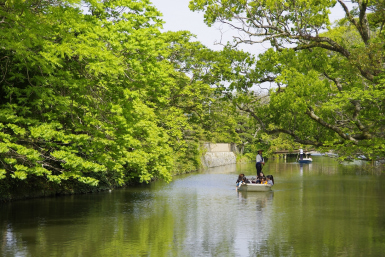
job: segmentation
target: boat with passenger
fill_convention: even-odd
[[[251,178],[250,180],[245,177],[244,174],[240,174],[236,183],[237,183],[237,187],[236,187],[238,191],[260,192],[272,191],[271,190],[271,188],[274,184],[274,179],[272,175],[268,175],[265,177],[262,172],[260,173],[262,176],[255,178]]]
[[[268,184],[264,184],[248,183],[241,183],[237,188],[238,191],[258,192],[260,192],[271,191],[272,185]]]
[[[307,164],[312,163],[312,158],[308,157],[310,158],[306,158],[300,159],[299,158],[298,163],[302,163]]]

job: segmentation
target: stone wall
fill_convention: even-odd
[[[232,143],[205,143],[204,142],[203,147],[207,149],[208,152],[232,152],[237,153],[239,152],[237,148],[236,144]]]
[[[225,143],[205,143],[204,146],[207,150],[209,152],[231,152],[231,144]]]
[[[236,157],[234,153],[232,152],[206,152],[206,154],[204,156],[204,162],[206,165],[208,168],[220,166],[231,164],[235,164],[236,162]]]

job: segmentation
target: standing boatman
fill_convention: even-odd
[[[302,147],[299,149],[300,153],[300,160],[303,160],[303,151]]]
[[[257,177],[260,177],[260,173],[262,172],[262,165],[266,164],[264,162],[264,158],[262,156],[262,151],[264,150],[258,150],[258,153],[256,157],[256,165],[257,173]]]

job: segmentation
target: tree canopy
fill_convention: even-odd
[[[263,131],[270,134],[285,133],[294,141],[301,144],[314,146],[322,150],[335,150],[344,157],[362,154],[374,159],[385,159],[384,72],[384,1],[352,1],[349,6],[342,0],[303,1],[233,0],[206,1],[192,0],[189,7],[194,11],[205,11],[205,21],[209,26],[216,22],[224,23],[239,31],[240,36],[234,37],[233,46],[269,42],[272,47],[264,53],[260,54],[253,65],[248,65],[242,83],[234,83],[229,87],[238,91],[235,101],[241,109],[253,116]],[[260,85],[265,82],[275,82],[277,86],[269,94],[268,103],[262,103],[260,98],[254,94],[247,93],[253,86]],[[331,8],[338,4],[345,11],[345,18],[332,24],[330,18]]]
[[[187,31],[173,32],[159,32],[163,22],[157,9],[147,0],[82,1],[74,0],[63,1],[55,0],[9,0],[0,2],[0,179],[24,180],[37,179],[43,182],[60,184],[64,181],[75,181],[91,185],[98,185],[101,181],[108,185],[121,185],[132,181],[147,182],[154,178],[170,181],[172,174],[198,169],[200,159],[199,141],[208,139],[207,134],[213,127],[208,121],[214,114],[209,111],[209,105],[217,100],[216,90],[210,86],[222,82],[217,63],[222,63],[222,67],[231,65],[231,60],[226,60],[221,53],[212,51],[193,39],[193,35]],[[231,133],[231,127],[223,129],[224,133]]]

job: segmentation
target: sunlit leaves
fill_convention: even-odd
[[[187,31],[162,33],[158,30],[162,23],[159,12],[147,0],[117,0],[113,1],[69,1],[28,3],[15,1],[11,9],[0,9],[5,16],[4,23],[0,23],[0,58],[3,82],[1,89],[0,130],[0,167],[6,172],[0,174],[0,178],[11,178],[22,180],[39,177],[44,183],[56,183],[60,185],[65,181],[84,183],[93,186],[103,183],[108,186],[128,184],[134,181],[143,182],[159,179],[170,181],[172,174],[194,170],[199,166],[199,141],[211,138],[203,132],[220,125],[211,126],[209,120],[213,115],[209,108],[216,92],[210,85],[223,83],[223,78],[232,76],[231,66],[233,57],[237,57],[236,52],[216,53],[197,42],[191,42],[192,35]],[[231,129],[224,128],[223,138]]]

